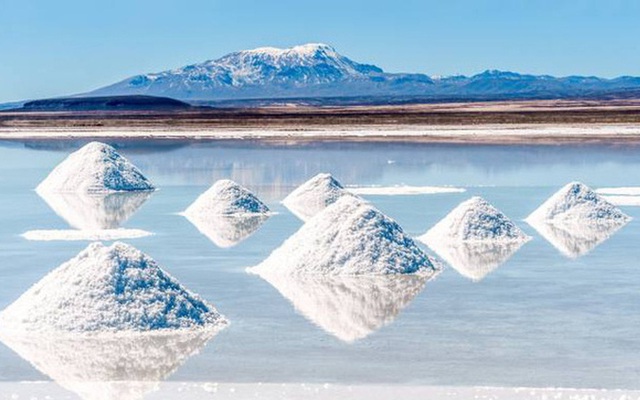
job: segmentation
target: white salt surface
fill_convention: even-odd
[[[282,202],[291,212],[304,221],[308,220],[343,196],[354,196],[351,192],[345,189],[342,184],[335,179],[331,174],[325,173],[320,173],[307,181],[301,185],[288,195]]]
[[[607,201],[614,205],[619,206],[640,206],[640,196],[636,196],[622,195],[619,196],[615,195],[603,195],[602,197]]]
[[[131,246],[118,242],[109,247],[96,242],[90,245],[76,256],[51,272],[0,313],[0,328],[13,331],[35,333],[83,333],[159,331],[185,331],[209,328],[219,328],[227,323],[214,307],[180,285],[178,281],[160,268],[154,260]]]
[[[135,333],[107,335],[77,335],[64,337],[47,335],[3,335],[0,330],[0,340],[39,371],[53,380],[62,387],[78,395],[85,400],[139,400],[151,392],[157,391],[162,380],[166,379],[193,355],[197,354],[218,331],[214,330],[199,330],[195,332],[167,333]]]
[[[200,214],[192,215],[184,215],[197,229],[217,246],[223,248],[233,247],[246,239],[256,232],[266,221],[270,216],[270,214],[264,214],[222,215],[218,214],[204,215]]]
[[[601,196],[587,186],[579,182],[573,182],[566,185],[554,194],[537,209],[528,216],[526,220],[529,223],[544,222],[551,222],[555,224],[562,223],[585,223],[618,221],[622,223],[628,222],[631,218]]]
[[[32,241],[107,241],[142,238],[153,235],[153,233],[139,229],[131,229],[119,228],[117,229],[89,230],[33,230],[25,232],[21,236],[26,239]]]
[[[523,232],[505,215],[481,197],[476,196],[460,204],[419,239],[429,245],[435,242],[442,242],[446,243],[464,241],[523,242],[531,239]]]
[[[132,163],[122,156],[112,147],[106,144],[98,142],[91,142],[70,155],[53,170],[40,184],[36,190],[40,192],[68,192],[75,193],[79,192],[98,193],[140,191],[154,190],[153,186]]]
[[[421,275],[346,276],[299,275],[279,274],[266,274],[262,277],[278,290],[280,294],[292,303],[297,312],[328,333],[345,342],[350,343],[368,336],[382,327],[392,322],[396,317],[423,289],[430,277]]]
[[[443,193],[461,193],[466,191],[466,189],[446,186],[413,186],[399,185],[397,186],[369,186],[347,187],[347,190],[358,195],[383,195],[387,196],[404,195],[438,194]]]
[[[216,182],[205,192],[198,197],[184,212],[184,215],[197,217],[213,215],[231,215],[254,214],[264,214],[269,212],[269,208],[251,192],[242,186],[228,179],[224,179]]]
[[[615,195],[640,196],[640,187],[613,187],[609,188],[599,188],[595,190],[597,194],[606,195]]]
[[[423,252],[395,221],[386,216],[364,200],[350,196],[344,196],[308,221],[265,260],[247,271],[261,275],[273,273],[334,275],[369,275],[410,274],[415,273],[430,276],[436,273],[439,268],[436,262]]]

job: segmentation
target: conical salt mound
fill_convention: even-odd
[[[312,217],[345,195],[350,196],[355,196],[343,187],[331,174],[325,173],[320,173],[298,187],[285,198],[282,203],[292,212],[298,217],[304,221]]]
[[[0,314],[0,327],[14,331],[41,332],[61,332],[174,331],[219,327],[227,323],[214,307],[181,286],[179,282],[161,269],[154,260],[131,246],[121,243],[116,243],[109,247],[94,242],[75,257],[52,271]]]
[[[523,242],[531,239],[525,234],[505,215],[481,197],[475,196],[459,205],[425,234],[418,239],[428,244],[435,242],[469,242],[476,241]]]
[[[269,208],[252,193],[247,189],[231,180],[225,179],[216,182],[207,191],[202,194],[185,210],[184,214],[188,216],[219,215],[231,215],[254,214],[259,213],[263,214],[269,212]]]
[[[36,190],[40,192],[79,192],[98,193],[154,190],[153,186],[132,163],[122,156],[112,147],[106,144],[98,142],[92,142],[71,154],[50,173],[40,184]]]
[[[434,274],[439,268],[436,263],[419,248],[397,223],[363,200],[346,195],[309,220],[277,249],[264,262],[248,270],[259,275],[274,273],[342,275],[377,275],[418,273],[428,275]]]
[[[579,182],[573,182],[566,185],[554,194],[537,209],[527,217],[526,222],[537,222],[570,223],[579,223],[591,221],[600,223],[605,222],[613,222],[626,223],[630,218],[619,209],[587,186]]]

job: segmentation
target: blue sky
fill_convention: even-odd
[[[158,71],[218,57],[232,51],[269,45],[283,47],[309,42],[323,42],[333,45],[340,52],[357,61],[375,64],[391,72],[423,72],[431,75],[470,74],[493,68],[530,73],[560,75],[576,74],[605,76],[640,75],[640,0],[444,0],[436,1],[420,0],[322,0],[318,1],[288,0],[196,0],[182,1],[160,0],[119,0],[99,1],[77,0],[0,0],[0,102],[69,94],[90,90],[139,73]]]

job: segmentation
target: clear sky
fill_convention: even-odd
[[[218,57],[235,50],[266,46],[286,47],[307,42],[325,42],[356,61],[375,64],[391,72],[422,72],[430,75],[471,74],[487,69],[499,69],[538,74],[567,75],[573,74],[605,76],[640,75],[640,0],[313,0],[99,0],[0,0],[0,102],[84,92],[141,73],[158,71]]]

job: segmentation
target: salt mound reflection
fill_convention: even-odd
[[[327,332],[345,342],[352,342],[366,337],[394,320],[401,311],[420,293],[431,276],[409,275],[384,275],[372,276],[362,275],[354,276],[296,275],[273,273],[259,275],[277,289],[281,295],[290,301],[298,312]]]
[[[141,333],[121,335],[35,336],[11,335],[0,333],[0,340],[39,371],[48,376],[64,388],[77,394],[82,398],[88,400],[127,400],[142,399],[147,393],[157,390],[160,383],[172,374],[188,359],[199,352],[211,338],[215,336],[218,330],[199,330],[194,332],[184,333]]]
[[[463,276],[474,281],[480,281],[503,264],[517,252],[526,241],[487,241],[465,242],[461,241],[454,243],[448,243],[430,242],[429,247],[448,263],[454,269]]]
[[[235,246],[255,233],[266,221],[271,216],[268,214],[253,214],[231,215],[212,214],[204,215],[190,215],[184,215],[197,229],[217,246],[223,248]]]
[[[611,221],[597,222],[591,221],[559,223],[553,223],[542,221],[528,221],[531,226],[543,237],[564,255],[569,258],[578,258],[588,253],[615,234],[621,228],[627,224],[629,220],[613,220]]]
[[[37,192],[40,196],[51,208],[54,212],[68,223],[71,227],[81,230],[102,230],[119,228],[125,222],[145,203],[152,192],[111,193],[107,194]]]

